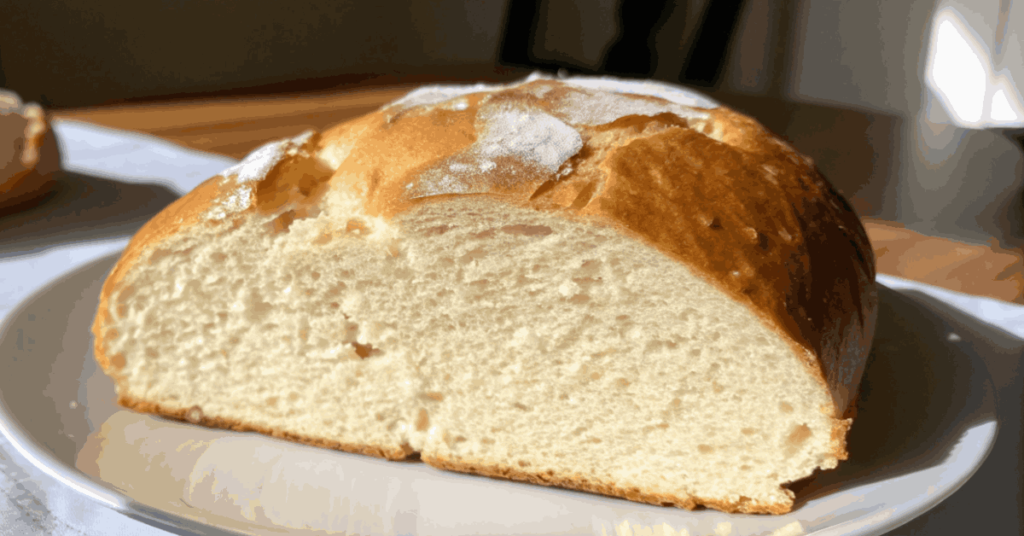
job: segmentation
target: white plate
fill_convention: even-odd
[[[50,284],[16,308],[0,328],[0,432],[37,467],[98,502],[137,519],[185,533],[279,533],[285,530],[303,533],[394,534],[626,534],[834,535],[875,535],[885,533],[934,507],[969,479],[980,466],[994,443],[997,429],[993,391],[983,360],[985,344],[960,345],[949,333],[969,329],[914,295],[883,288],[876,344],[864,378],[859,414],[849,437],[850,458],[837,469],[798,483],[796,509],[784,516],[731,515],[709,510],[695,511],[649,506],[582,493],[444,472],[416,463],[397,463],[288,443],[258,435],[209,430],[117,409],[112,382],[97,369],[92,356],[90,329],[101,283],[117,258],[115,254],[91,263]]]

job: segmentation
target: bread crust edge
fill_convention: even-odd
[[[456,461],[444,456],[421,456],[421,461],[438,469],[512,481],[524,482],[618,498],[664,507],[671,506],[692,510],[707,507],[729,513],[766,514],[780,515],[790,512],[793,503],[762,503],[750,500],[728,501],[695,496],[681,496],[662,493],[646,492],[637,488],[625,488],[610,482],[595,481],[578,474],[564,474],[517,469],[504,464],[492,465],[469,461]],[[120,396],[117,404],[134,411],[151,414],[187,423],[237,432],[254,432],[275,438],[316,447],[381,458],[393,461],[408,460],[419,453],[409,449],[340,442],[286,431],[270,427],[262,427],[230,419],[195,414],[195,408],[169,408],[161,404],[142,400],[128,396]]]
[[[185,408],[169,408],[161,404],[142,400],[129,396],[120,396],[117,402],[121,406],[134,411],[162,416],[182,422],[238,432],[254,432],[276,438],[317,447],[371,456],[395,461],[409,458],[413,451],[400,448],[392,448],[341,442],[294,433],[274,428],[254,425],[233,419],[204,416],[199,407]]]

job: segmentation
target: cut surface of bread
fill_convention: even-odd
[[[776,282],[764,273],[807,271],[812,231],[790,240],[757,232],[745,242],[719,238],[720,255],[661,227],[688,228],[671,210],[706,216],[708,206],[644,202],[644,181],[654,177],[669,185],[696,179],[672,157],[653,165],[628,151],[641,151],[651,159],[671,143],[685,159],[687,142],[729,147],[727,126],[696,107],[587,86],[535,79],[509,89],[420,91],[401,105],[329,131],[269,146],[174,204],[139,233],[106,283],[95,327],[97,360],[116,381],[121,404],[211,426],[262,432],[322,446],[398,459],[416,456],[436,467],[590,491],[656,504],[762,513],[786,513],[794,498],[782,485],[836,465],[845,456],[846,410],[862,369],[874,323],[872,269],[857,247],[864,231],[840,209],[837,217],[817,217],[815,225],[835,230],[839,218],[857,235],[833,247],[847,256],[814,273],[838,290],[812,297],[835,308],[825,330],[807,335],[816,320],[778,319],[772,300],[800,301],[785,294],[803,275]],[[729,227],[742,211],[731,209],[702,224],[702,233]],[[509,93],[543,94],[566,90],[543,107]],[[628,98],[637,100],[626,116],[599,107]],[[550,105],[576,110],[576,122],[551,111]],[[752,247],[761,257],[718,270],[715,264],[748,259]],[[504,113],[515,116],[502,125],[479,120]],[[629,221],[646,217],[654,229]]]

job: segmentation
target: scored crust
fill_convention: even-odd
[[[740,303],[745,304],[792,347],[832,396],[833,407],[823,409],[834,417],[832,448],[835,459],[846,459],[847,420],[872,340],[877,303],[873,254],[861,224],[844,199],[822,178],[811,162],[753,120],[723,107],[704,109],[682,106],[650,95],[618,95],[616,102],[643,112],[617,114],[592,124],[565,111],[580,99],[604,98],[600,92],[553,80],[535,79],[514,86],[459,92],[456,97],[392,105],[370,115],[277,146],[278,159],[254,158],[247,169],[234,168],[210,179],[160,213],[137,233],[104,285],[94,327],[97,362],[120,385],[124,356],[108,354],[104,345],[111,320],[110,301],[126,273],[160,243],[195,226],[233,226],[251,214],[284,215],[287,208],[316,204],[327,190],[343,192],[359,200],[366,215],[390,220],[419,205],[461,195],[485,195],[503,202],[615,228],[680,261]],[[464,166],[497,127],[478,117],[511,110],[571,125],[580,140],[555,139],[556,158],[501,154],[492,160],[490,169],[454,177],[436,171]],[[569,475],[547,477],[512,468],[496,468],[433,458],[423,460],[443,468],[530,481],[690,508],[698,503],[729,511],[781,513],[789,510],[786,505],[722,504],[713,500],[654,497]],[[369,445],[350,445],[204,417],[201,424],[236,430],[250,430],[319,446],[397,459],[409,452]],[[121,396],[122,405],[187,421],[187,412]],[[568,133],[556,124],[545,135]]]

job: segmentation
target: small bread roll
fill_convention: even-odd
[[[59,159],[56,142],[50,131],[42,107],[33,103],[23,104],[16,93],[0,89],[0,209],[11,207],[35,199],[47,189],[52,175],[59,167]]]

